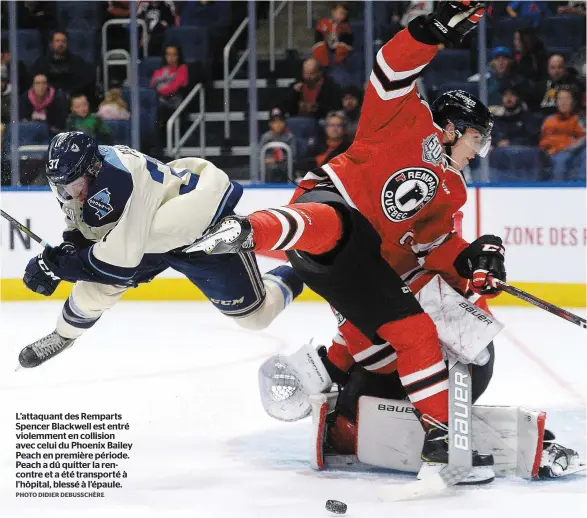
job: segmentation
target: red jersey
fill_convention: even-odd
[[[443,154],[442,129],[434,123],[428,104],[418,96],[416,84],[418,75],[437,53],[437,46],[422,43],[413,38],[408,29],[403,29],[378,52],[365,97],[354,142],[347,151],[333,159],[321,168],[324,173],[309,173],[300,186],[308,188],[328,176],[348,204],[361,212],[370,222],[382,238],[382,254],[398,274],[408,283],[428,271],[442,272],[446,282],[464,291],[466,280],[459,277],[452,264],[459,252],[468,244],[454,232],[454,215],[466,202],[466,185],[461,172],[449,166]]]

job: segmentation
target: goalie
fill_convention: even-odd
[[[312,414],[311,466],[315,469],[339,468],[351,465],[373,466],[406,472],[418,473],[418,479],[427,477],[430,466],[421,454],[424,433],[418,421],[417,412],[410,402],[397,373],[392,344],[366,344],[367,339],[341,316],[337,314],[339,330],[330,348],[306,345],[290,356],[279,355],[269,358],[259,369],[260,394],[266,413],[279,420],[295,421]],[[565,476],[585,469],[586,465],[575,451],[554,442],[555,435],[546,428],[546,413],[521,407],[473,406],[473,448],[493,455],[493,466],[478,467],[461,484],[490,483],[496,475],[515,475],[532,480]],[[445,358],[457,357],[464,362],[466,353],[459,342],[463,341],[476,357],[469,365],[472,378],[472,398],[474,403],[487,388],[493,373],[494,350],[492,339],[503,327],[487,310],[483,298],[477,300],[476,311],[470,311],[471,301],[455,292],[440,277],[427,274],[427,282],[417,293],[417,298],[432,316],[438,330]],[[357,350],[367,351],[372,354],[350,354]]]

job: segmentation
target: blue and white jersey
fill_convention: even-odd
[[[83,204],[74,200],[65,203],[62,208],[66,215],[68,230],[79,229],[84,237],[96,243],[81,254],[81,260],[85,263],[85,267],[100,278],[101,282],[124,283],[131,279],[144,254],[151,253],[163,253],[190,244],[200,237],[209,225],[215,222],[226,207],[234,207],[242,195],[242,186],[231,182],[226,174],[208,161],[198,158],[184,158],[165,164],[126,146],[99,146],[104,161],[97,177],[89,187],[87,197]]]

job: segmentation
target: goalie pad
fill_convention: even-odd
[[[311,396],[313,428],[311,454],[311,464],[314,469],[320,469],[354,465],[374,466],[403,472],[418,473],[422,464],[420,457],[424,438],[424,433],[415,413],[415,409],[409,402],[362,396],[359,400],[357,423],[356,455],[324,455],[323,447],[326,430],[326,416],[334,408],[336,393]],[[536,479],[541,465],[546,413],[520,407],[474,406],[472,419],[473,439],[473,449],[493,454],[495,463],[493,468],[497,476],[515,475],[528,479]]]
[[[440,275],[436,275],[415,295],[423,309],[433,320],[437,328],[440,343],[446,353],[461,363],[483,365],[490,359],[486,347],[503,328],[502,324],[495,318],[465,298],[448,285]]]

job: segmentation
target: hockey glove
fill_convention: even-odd
[[[500,237],[491,235],[483,235],[473,242],[457,256],[454,262],[454,266],[457,272],[461,277],[471,279],[471,288],[474,292],[484,295],[495,296],[499,293],[499,289],[492,287],[490,280],[490,276],[502,281],[506,281],[506,274],[504,262],[504,256],[505,250]]]
[[[434,12],[426,17],[424,24],[426,25],[430,33],[434,35],[438,42],[450,47],[458,45],[466,34],[476,27],[477,24],[484,14],[484,2],[462,0],[464,1],[443,1],[438,3]]]
[[[63,243],[56,248],[46,247],[42,253],[31,259],[27,265],[23,278],[24,284],[32,291],[47,296],[52,295],[59,284],[61,280],[54,272],[59,257],[69,255],[75,254],[75,247],[70,243]]]

